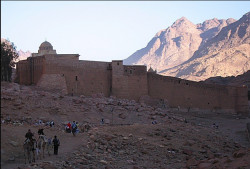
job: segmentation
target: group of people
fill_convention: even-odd
[[[60,145],[60,142],[56,135],[55,134],[53,141],[52,140],[54,149],[54,154],[57,155],[58,153],[58,149]],[[32,144],[36,139],[32,137],[34,137],[34,135],[31,131],[30,128],[26,134],[25,135],[25,139],[26,137],[25,143],[27,140],[31,141]],[[43,130],[45,129],[40,128],[42,129],[38,129],[38,135],[41,136],[45,136],[44,132]],[[33,147],[33,151],[35,148],[36,147]]]
[[[49,121],[45,123],[46,127],[47,126],[53,127],[55,124],[53,120],[51,121]],[[43,125],[44,124],[43,121],[42,120],[38,120],[38,124],[37,122],[36,125]]]
[[[66,132],[71,133],[71,131],[74,135],[74,133],[78,133],[79,131],[78,127],[79,129],[79,123],[75,121],[73,121],[72,125],[69,121],[65,128]]]

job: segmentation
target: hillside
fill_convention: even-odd
[[[160,72],[165,75],[176,76],[181,78],[194,80],[198,81],[200,80],[204,80],[210,77],[220,76],[224,77],[229,76],[236,76],[242,74],[250,69],[250,24],[249,20],[250,16],[249,12],[237,21],[223,28],[216,36],[211,39],[198,50],[194,54],[188,61],[180,65],[170,69]]]
[[[219,76],[217,77],[213,77],[209,78],[204,81],[205,83],[214,84],[226,85],[239,86],[245,85],[248,86],[248,87],[250,91],[250,70],[245,73],[241,75],[239,75],[235,77],[236,76],[224,77]]]
[[[24,86],[13,83],[9,83],[1,82],[1,168],[6,169],[65,168],[147,168],[169,168],[173,169],[186,168],[244,168],[250,165],[250,150],[245,131],[246,122],[250,119],[247,117],[230,114],[207,114],[203,112],[189,113],[164,108],[160,105],[153,107],[142,102],[138,103],[129,100],[112,97],[106,98],[101,95],[94,95],[91,97],[79,96],[66,96],[59,93],[44,91],[35,86]],[[60,140],[59,155],[48,156],[46,151],[45,159],[38,159],[34,163],[24,165],[24,159],[22,145],[24,141],[24,136],[29,128],[34,134],[37,139],[37,129],[44,128],[45,137],[52,137],[56,134]],[[75,120],[79,122],[80,133],[75,137],[71,134],[64,131],[66,122]],[[54,127],[46,126],[46,123],[52,120],[56,123]],[[83,130],[86,124],[90,125],[90,131]],[[100,125],[100,119],[104,117],[105,125]],[[44,121],[40,126],[38,120]],[[151,124],[155,120],[158,124]]]
[[[250,57],[249,34],[250,30],[249,25],[249,12],[242,17],[242,18],[237,21],[231,18],[226,20],[219,20],[215,18],[196,25],[191,22],[184,17],[178,20],[171,26],[164,30],[158,32],[145,48],[139,50],[123,61],[126,64],[133,64],[151,65],[152,68],[157,70],[160,74],[198,81],[208,79],[206,78],[217,76],[235,76],[243,73],[250,69]]]

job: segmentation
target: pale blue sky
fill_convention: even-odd
[[[103,1],[20,1],[1,1],[1,38],[7,38],[16,45],[18,50],[37,52],[40,45],[46,39],[51,43],[58,54],[76,53],[80,54],[80,60],[88,60],[107,61],[125,59],[136,51],[146,46],[157,32],[170,26],[178,19],[184,16],[194,24],[201,23],[206,20],[214,18],[222,19],[233,18],[238,20],[243,15],[250,11],[250,1],[175,1]]]

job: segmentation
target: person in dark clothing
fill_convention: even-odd
[[[54,155],[58,155],[58,147],[60,146],[60,142],[58,138],[56,137],[58,136],[54,136],[53,142],[54,146]]]
[[[39,129],[38,131],[38,135],[45,135],[43,131],[45,129]]]
[[[29,129],[27,133],[25,134],[26,140],[28,139],[32,141],[33,139],[34,134],[32,133],[30,129]]]
[[[72,132],[75,137],[76,129],[77,131],[77,126],[75,121],[73,121],[72,128]]]
[[[33,138],[34,134],[32,133],[30,129],[29,129],[27,133],[25,134],[25,138],[26,138],[25,142],[29,140],[32,145],[32,149],[33,151],[35,147],[34,146],[35,139]]]

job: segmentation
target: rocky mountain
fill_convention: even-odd
[[[128,58],[124,60],[125,64],[139,65],[137,64],[151,65],[152,69],[157,69],[160,74],[198,81],[206,79],[213,76],[235,76],[243,73],[250,69],[249,61],[250,57],[249,50],[249,12],[242,17],[242,18],[237,21],[231,18],[226,20],[219,20],[215,18],[196,25],[191,22],[184,17],[178,20],[171,26],[164,30],[158,32],[145,48],[137,51]]]
[[[236,76],[242,74],[250,69],[250,24],[249,20],[250,16],[250,13],[246,13],[242,18],[237,21],[222,28],[220,32],[215,36],[207,41],[204,45],[200,46],[200,47],[188,61],[178,66],[162,71],[161,73],[166,75],[175,76],[186,79],[194,80],[198,81],[200,80],[204,80],[211,77],[220,76],[224,77],[231,76]]]
[[[241,75],[236,76],[222,77],[221,76],[213,77],[210,78],[205,80],[204,83],[212,84],[229,85],[236,86],[240,86],[244,85],[248,86],[248,87],[250,91],[250,70],[245,73]]]
[[[183,17],[178,20],[170,27],[157,33],[153,39],[148,43],[147,47],[140,50],[135,53],[123,62],[126,64],[140,64],[138,65],[145,64],[150,65],[154,68],[161,70],[164,68],[170,68],[179,64],[189,59],[192,55],[198,48],[202,40],[199,35],[200,35],[200,30],[196,29],[196,25],[195,25],[185,18]]]
[[[19,56],[18,61],[21,60],[25,60],[29,57],[31,56],[31,52],[29,51],[23,52],[25,51],[19,50],[18,53]]]

